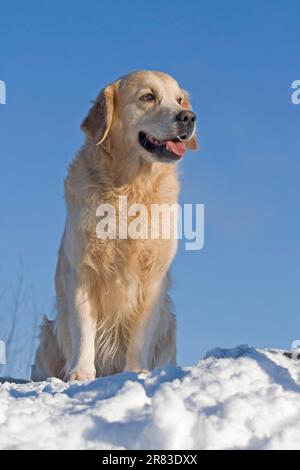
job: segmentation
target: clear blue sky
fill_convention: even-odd
[[[7,83],[7,105],[0,106],[1,200],[0,225],[1,278],[12,282],[19,253],[24,260],[27,279],[34,286],[38,301],[48,314],[54,301],[53,277],[58,246],[64,223],[63,181],[68,165],[83,139],[79,126],[93,98],[103,85],[134,69],[158,69],[174,75],[183,87],[189,90],[198,119],[198,132],[202,151],[187,154],[181,166],[183,203],[205,203],[205,246],[201,252],[189,252],[180,247],[173,269],[174,285],[173,295],[178,315],[178,357],[181,364],[195,363],[210,347],[247,343],[254,346],[289,348],[292,341],[300,338],[300,189],[299,185],[300,163],[300,106],[291,105],[291,83],[300,77],[300,5],[298,1],[268,0],[220,1],[95,1],[10,1],[0,3],[0,78]],[[10,313],[7,305],[1,312],[2,320]]]

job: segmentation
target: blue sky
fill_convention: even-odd
[[[1,1],[0,10],[0,78],[7,84],[7,104],[0,106],[1,202],[0,225],[1,276],[5,284],[12,282],[19,254],[24,261],[27,283],[34,286],[36,297],[44,312],[49,313],[54,301],[53,279],[58,246],[64,223],[63,181],[68,165],[83,139],[79,126],[89,107],[89,103],[103,86],[129,71],[142,68],[162,70],[171,74],[190,92],[194,108],[198,115],[198,134],[202,151],[187,154],[180,168],[182,183],[181,202],[205,204],[205,246],[201,252],[187,252],[181,244],[173,269],[174,285],[173,293],[178,319],[178,359],[181,364],[196,362],[209,348],[247,343],[254,346],[289,348],[292,341],[300,338],[300,223],[299,173],[300,169],[300,107],[291,103],[291,83],[300,77],[300,4],[296,1],[263,0],[225,1],[154,1],[147,3],[135,1],[19,1]],[[9,314],[9,303],[4,300],[1,313],[3,325]]]

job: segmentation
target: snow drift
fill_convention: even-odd
[[[0,386],[0,449],[300,449],[300,363],[284,356],[280,350],[256,350],[243,345],[231,350],[215,349],[195,366],[186,368],[169,366],[156,370],[146,378],[130,372],[85,383],[74,382],[67,384],[53,378],[41,383],[11,383],[2,379]]]

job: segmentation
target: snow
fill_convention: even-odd
[[[233,349],[214,349],[195,366],[184,368],[169,366],[156,370],[148,376],[131,373],[125,373],[84,383],[76,382],[68,383],[52,378],[40,383],[11,383],[2,379],[4,383],[0,384],[0,449],[300,449],[300,361],[285,357],[280,350],[257,350],[244,345]]]

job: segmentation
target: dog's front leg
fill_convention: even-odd
[[[148,336],[147,332],[149,325],[143,322],[138,325],[134,332],[134,337],[132,337],[130,341],[127,349],[125,366],[124,371],[127,371],[140,373],[147,372],[150,367],[149,355],[150,351],[150,342],[147,337]]]
[[[65,376],[65,380],[69,381],[74,380],[90,380],[94,379],[96,374],[95,367],[95,346],[96,324],[96,319],[92,311],[88,295],[85,289],[74,282],[73,289],[69,289],[69,316],[68,320],[72,343],[72,356],[71,361]]]
[[[166,286],[166,279],[164,279],[160,286],[158,283],[153,284],[149,290],[147,297],[147,301],[137,319],[135,326],[130,336],[126,354],[125,371],[131,371],[138,372],[147,371],[151,366],[151,362],[150,357],[153,338],[156,332],[160,317],[162,300],[165,294]]]

